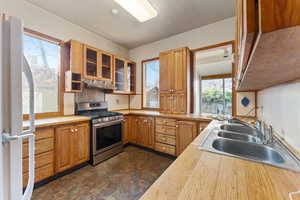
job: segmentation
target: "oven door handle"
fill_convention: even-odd
[[[93,127],[98,128],[106,127],[122,123],[124,120],[122,119],[114,121],[111,122],[108,122],[96,124],[93,125]]]

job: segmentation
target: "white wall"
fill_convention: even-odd
[[[202,47],[210,45],[224,42],[234,40],[235,36],[235,18],[230,18],[225,20],[224,20],[183,33],[158,41],[145,45],[136,48],[129,51],[130,58],[137,63],[137,95],[132,95],[130,98],[130,108],[134,108],[141,109],[141,61],[147,59],[158,57],[160,52],[168,50],[187,46],[191,49]]]
[[[0,13],[3,13],[21,18],[23,21],[25,27],[29,28],[65,41],[72,39],[74,39],[106,51],[119,56],[128,57],[128,49],[121,46],[96,34],[86,30],[79,26],[71,23],[70,22],[51,13],[27,2],[23,0],[0,0]],[[65,94],[65,108],[64,110],[65,114],[74,114],[74,94]],[[115,95],[110,99],[118,99],[122,102],[126,100],[128,101],[128,97],[125,95]],[[119,108],[127,109],[129,106],[124,106],[125,104]]]
[[[258,93],[258,105],[259,107],[263,106],[263,108],[258,111],[258,118],[273,126],[275,131],[279,134],[291,145],[300,152],[300,89],[300,81],[294,83],[286,84],[263,90]]]

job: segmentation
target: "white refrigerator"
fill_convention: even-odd
[[[0,53],[0,132],[0,200],[27,200],[31,199],[34,183],[34,133],[35,129],[34,122],[34,86],[31,72],[27,62],[23,54],[23,26],[21,20],[0,13],[0,44],[1,48]],[[22,77],[24,73],[26,81],[28,81],[30,98],[30,113],[29,113],[30,125],[26,130],[23,130],[22,121],[23,121],[22,104]],[[23,189],[22,180],[22,140],[27,137],[29,141],[29,179],[27,185]]]

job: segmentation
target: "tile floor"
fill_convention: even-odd
[[[38,188],[34,190],[33,196],[32,200],[135,200],[140,198],[143,194],[173,161],[173,159],[166,157],[132,146],[127,146],[124,150],[124,152],[94,167],[89,165]]]

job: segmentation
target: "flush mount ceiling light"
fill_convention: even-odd
[[[117,3],[133,16],[140,22],[144,22],[149,20],[157,16],[157,12],[148,1],[149,0],[113,0]]]

